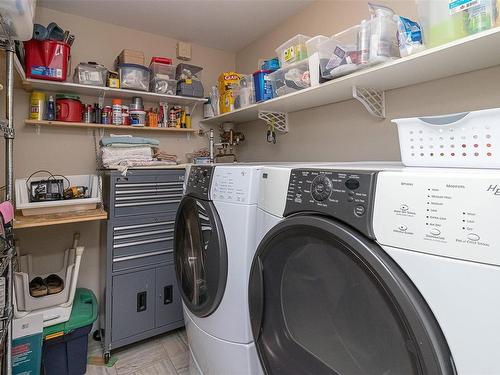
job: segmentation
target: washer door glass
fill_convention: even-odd
[[[196,315],[201,317],[210,315],[219,305],[224,292],[227,275],[227,253],[225,240],[220,221],[213,203],[193,198],[188,196],[183,199],[179,207],[176,222],[174,243],[176,272],[183,300],[188,309]]]
[[[442,334],[427,306],[413,285],[384,252],[368,239],[359,239],[362,235],[326,219],[311,217],[287,219],[265,237],[257,253],[251,272],[249,299],[253,333],[261,360],[266,374],[329,374],[354,375],[443,374],[441,359],[451,367],[449,351]],[[426,313],[420,317],[417,311]]]

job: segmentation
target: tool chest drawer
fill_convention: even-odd
[[[182,197],[183,191],[184,170],[175,170],[173,171],[156,171],[153,174],[148,171],[140,171],[141,173],[131,174],[126,176],[114,175],[110,178],[110,195],[109,193],[110,218],[117,218],[138,215],[163,213],[176,211]]]
[[[168,262],[173,260],[173,241],[175,218],[175,214],[171,213],[166,215],[161,215],[150,217],[137,217],[116,221],[108,227],[109,242],[112,249],[112,270],[116,271],[163,262]]]

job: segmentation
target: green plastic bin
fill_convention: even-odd
[[[77,288],[75,294],[72,310],[70,318],[67,322],[44,328],[43,333],[44,340],[42,352],[42,367],[45,375],[80,375],[86,372],[88,337],[94,323],[98,316],[98,307],[97,300],[92,291],[82,288]]]

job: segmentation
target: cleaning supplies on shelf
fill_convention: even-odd
[[[234,104],[236,96],[236,92],[239,88],[240,82],[242,75],[235,72],[231,71],[220,74],[218,81],[219,95],[219,108],[220,114],[229,112],[234,111],[235,107]]]
[[[51,121],[55,120],[56,113],[55,108],[55,103],[54,96],[52,95],[50,95],[48,100],[47,107],[47,117],[46,115],[47,120]]]
[[[255,90],[255,101],[258,102],[265,101],[273,98],[273,90],[271,81],[269,77],[273,70],[259,70],[253,73],[253,77]]]
[[[45,109],[45,94],[42,92],[37,91],[33,91],[30,98],[30,114],[29,118],[33,120],[43,120],[45,116],[44,117]]]

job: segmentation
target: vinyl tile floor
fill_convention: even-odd
[[[87,365],[87,375],[187,375],[189,372],[189,352],[186,333],[184,329],[180,329],[162,335],[117,349],[112,352],[112,357],[116,357],[117,361],[113,367],[109,368],[105,366]],[[102,355],[102,349],[99,342],[94,341],[90,336],[89,341],[89,356],[98,356]]]

